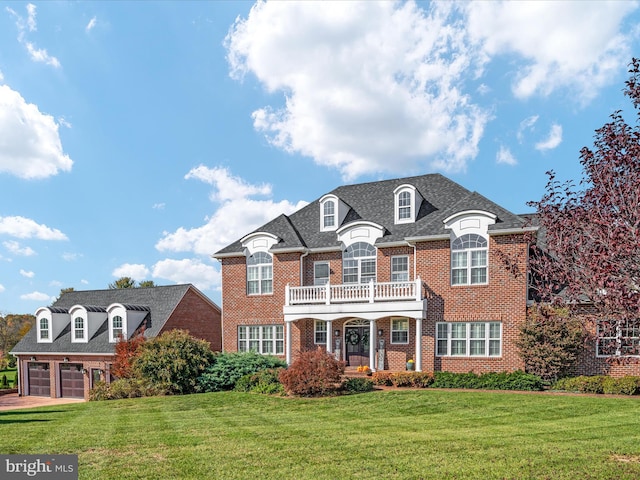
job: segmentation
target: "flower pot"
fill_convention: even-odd
[[[406,365],[406,370],[409,371],[414,371],[415,369],[415,363],[413,362],[407,362]]]

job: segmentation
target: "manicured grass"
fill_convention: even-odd
[[[452,478],[495,479],[627,479],[640,478],[640,399],[437,390],[377,391],[372,393],[324,399],[293,399],[232,392],[64,405],[30,410],[0,412],[0,453],[78,453],[80,479],[344,479],[448,479]]]

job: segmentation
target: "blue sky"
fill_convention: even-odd
[[[30,313],[54,300],[61,288],[100,289],[122,276],[164,284],[192,282],[215,301],[220,303],[220,266],[211,254],[279,214],[290,213],[341,184],[439,172],[517,213],[529,212],[528,201],[541,199],[548,169],[555,169],[560,179],[580,179],[579,149],[592,144],[594,132],[619,108],[631,122],[635,114],[622,94],[629,61],[639,50],[640,18],[637,2],[479,2],[475,3],[277,2],[10,2],[0,3],[0,313]]]

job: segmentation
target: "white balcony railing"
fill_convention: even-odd
[[[348,303],[367,303],[414,300],[418,301],[422,300],[422,282],[419,276],[415,281],[393,282],[371,282],[364,284],[349,284],[308,286],[294,287],[286,285],[286,294],[285,305],[323,304]]]

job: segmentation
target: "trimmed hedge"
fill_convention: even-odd
[[[383,372],[374,372],[372,379],[375,385],[387,386],[423,388],[431,387],[439,388],[483,389],[494,390],[513,390],[536,391],[543,390],[545,384],[540,377],[520,371],[499,373],[493,372],[480,374],[468,373],[436,372],[432,373],[422,372]]]
[[[601,394],[634,395],[640,394],[640,377],[634,376],[628,376],[617,378],[601,375],[587,376],[569,377],[561,379],[554,383],[551,387],[552,390],[582,393]]]

